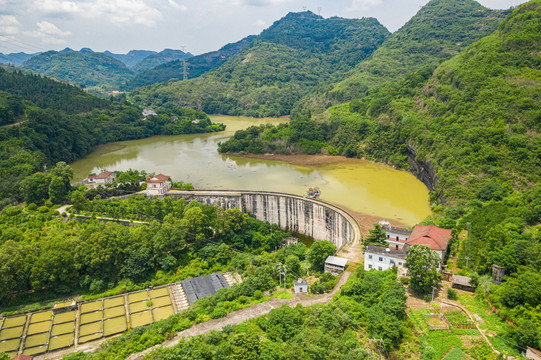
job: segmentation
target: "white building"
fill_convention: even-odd
[[[294,289],[295,293],[307,293],[308,291],[308,285],[307,281],[301,278],[299,278],[295,281],[294,282]]]
[[[101,185],[112,183],[116,180],[117,177],[115,172],[107,171],[105,171],[101,173],[102,174],[88,176],[85,182],[85,185],[89,188],[95,188]]]
[[[374,269],[382,271],[390,269],[394,266],[399,267],[403,267],[405,263],[405,258],[407,254],[407,249],[398,250],[385,247],[376,246],[370,245],[366,245],[364,252],[364,269],[368,271]]]
[[[381,228],[385,231],[387,239],[386,240],[390,248],[394,248],[395,250],[399,250],[403,248],[410,235],[412,231],[407,229],[392,227],[389,222],[385,221],[380,221]]]
[[[146,181],[147,187],[147,195],[155,196],[158,195],[163,195],[168,192],[171,187],[170,175],[168,176],[163,174],[159,174],[153,177],[148,176]]]

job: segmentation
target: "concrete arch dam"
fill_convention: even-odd
[[[177,199],[184,199],[188,202],[194,200],[209,206],[219,206],[226,210],[234,208],[238,208],[256,219],[278,225],[281,229],[309,236],[317,240],[328,240],[333,242],[339,250],[347,243],[361,241],[361,233],[359,224],[350,214],[336,206],[326,202],[283,193],[255,191],[200,190],[173,190],[165,195]]]

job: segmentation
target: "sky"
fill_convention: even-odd
[[[95,51],[109,50],[115,53],[125,53],[132,49],[139,49],[159,51],[166,48],[183,49],[195,55],[215,50],[228,43],[235,42],[249,35],[256,35],[289,12],[309,10],[324,17],[338,16],[348,18],[375,17],[392,32],[396,31],[429,0],[0,0],[0,53],[23,52],[29,53],[50,50],[60,50],[67,47],[77,50],[83,47],[88,47]],[[526,2],[525,0],[478,0],[485,6],[496,9],[504,9]]]

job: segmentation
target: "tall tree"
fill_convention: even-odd
[[[312,269],[318,271],[323,271],[325,262],[328,256],[333,255],[336,251],[336,246],[332,242],[328,241],[315,241],[310,250],[310,260]]]
[[[440,260],[439,256],[426,245],[420,245],[416,244],[408,248],[408,253],[405,265],[408,270],[408,276],[411,278],[410,283],[410,287],[415,291],[421,294],[429,294],[433,287],[437,285],[441,280],[441,275],[438,271]]]

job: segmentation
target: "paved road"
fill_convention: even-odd
[[[174,338],[166,342],[150,348],[142,352],[130,355],[127,359],[132,360],[140,359],[150,352],[158,348],[165,347],[171,347],[177,344],[180,339],[186,337],[200,335],[208,332],[212,330],[219,330],[228,325],[234,325],[239,324],[247,320],[268,314],[273,309],[286,305],[293,307],[299,304],[303,306],[309,306],[317,304],[326,304],[330,302],[335,294],[339,291],[340,287],[346,283],[352,272],[347,271],[343,273],[333,291],[328,294],[318,295],[309,297],[304,294],[297,294],[291,299],[275,299],[243,309],[230,313],[226,317],[209,321],[195,325],[188,329],[178,333]]]

